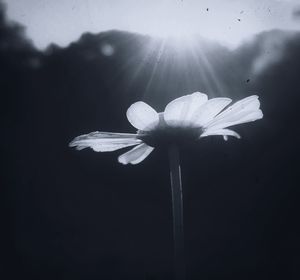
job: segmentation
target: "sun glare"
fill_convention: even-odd
[[[162,1],[152,6],[152,9],[144,9],[139,13],[141,7],[136,7],[137,12],[131,20],[131,24],[128,24],[127,28],[133,31],[161,38],[171,38],[184,41],[188,38],[199,36],[220,42],[230,47],[235,47],[245,38],[254,34],[260,28],[261,22],[254,19],[250,9],[245,11],[239,5],[233,6],[232,4],[226,5],[219,3],[216,5],[215,1],[208,2],[206,1],[197,2],[193,1]],[[245,4],[243,8],[248,7]]]
[[[282,0],[278,1],[268,0],[247,0],[243,1],[231,0],[153,0],[149,1],[133,0],[104,0],[100,1],[96,0],[82,1],[73,0],[55,1],[39,0],[43,4],[37,5],[35,0],[22,1],[16,0],[6,0],[8,17],[13,20],[19,22],[26,27],[26,32],[38,48],[43,48],[52,43],[62,46],[66,46],[71,42],[77,40],[81,34],[86,32],[97,33],[110,30],[118,30],[150,35],[159,37],[183,39],[187,36],[199,35],[205,38],[212,39],[228,46],[236,47],[244,40],[264,30],[278,29],[299,30],[299,23],[291,15],[300,0]]]

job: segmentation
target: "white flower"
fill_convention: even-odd
[[[137,134],[123,133],[94,132],[76,137],[69,145],[79,150],[89,147],[98,152],[104,152],[113,151],[131,146],[135,146],[134,148],[118,157],[118,161],[123,164],[137,164],[144,160],[153,150],[157,145],[168,145],[173,143],[180,144],[193,140],[197,140],[203,137],[214,135],[222,135],[226,141],[230,135],[239,138],[239,134],[228,128],[234,125],[255,121],[263,117],[258,96],[254,95],[245,98],[228,107],[232,100],[229,98],[215,98],[208,100],[207,94],[196,92],[192,94],[183,96],[172,101],[167,105],[163,113],[157,113],[152,107],[141,101],[135,103],[130,106],[127,111],[127,117],[129,121],[137,130]]]

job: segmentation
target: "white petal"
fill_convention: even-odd
[[[255,95],[243,99],[237,102],[231,106],[214,118],[211,122],[207,124],[207,127],[216,129],[217,128],[223,128],[238,124],[245,123],[257,120],[262,118],[264,113],[259,109],[260,105],[258,98],[259,97]]]
[[[192,125],[192,118],[196,111],[208,100],[207,95],[199,92],[195,92],[195,93],[188,95],[183,96],[176,99],[170,102],[166,107],[164,113],[164,118],[167,124],[173,126]]]
[[[137,135],[135,134],[119,133],[101,132],[96,131],[88,134],[78,136],[68,145],[71,147],[76,147],[77,150],[81,150],[88,147],[92,149],[97,152],[103,152],[114,151],[123,148],[140,144],[142,141],[136,138]]]
[[[195,125],[198,126],[204,126],[209,122],[222,110],[232,101],[230,98],[214,98],[209,100],[199,108],[193,117]]]
[[[129,164],[127,163],[133,164],[137,164],[143,161],[154,149],[153,147],[148,146],[148,145],[143,143],[139,145],[127,152],[118,157],[118,161],[123,164]]]
[[[154,128],[159,122],[159,118],[158,114],[152,107],[145,103],[141,101],[140,101],[131,105],[128,109],[126,114],[129,121],[134,127],[140,130],[148,131]]]
[[[215,135],[221,135],[223,136],[225,141],[227,141],[228,137],[226,136],[233,136],[239,139],[242,137],[236,132],[232,130],[228,129],[215,129],[217,130],[208,129],[208,130],[201,134],[200,138],[203,137]]]
[[[240,114],[230,120],[225,120],[219,121],[215,124],[208,126],[210,128],[217,129],[222,128],[226,128],[234,125],[246,123],[255,121],[263,118],[263,114],[261,110],[256,110],[258,111],[250,112],[243,112],[243,114]]]

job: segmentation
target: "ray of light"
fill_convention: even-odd
[[[159,66],[161,59],[163,53],[165,48],[165,40],[162,40],[158,49],[158,50],[155,62],[154,63],[153,70],[152,68],[151,74],[147,83],[145,87],[144,96],[148,94],[149,92],[150,87],[153,81],[154,77],[156,73],[156,71]]]

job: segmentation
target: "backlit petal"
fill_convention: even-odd
[[[141,101],[140,101],[131,105],[128,109],[126,114],[129,121],[134,127],[140,130],[147,131],[148,131],[154,128],[159,122],[159,118],[158,114],[152,107],[145,103]]]
[[[246,123],[260,119],[263,117],[263,112],[259,109],[260,103],[258,99],[258,96],[254,95],[243,99],[237,102],[225,110],[217,116],[209,123],[208,122],[207,127],[216,129],[219,128],[224,128],[238,124]]]
[[[114,151],[123,148],[140,144],[142,141],[136,138],[137,135],[133,134],[121,133],[99,132],[97,131],[87,134],[81,135],[75,138],[69,145],[71,147],[76,147],[77,150],[81,150],[85,148],[91,148],[97,152],[105,152]]]
[[[176,99],[170,102],[166,107],[164,113],[164,118],[166,122],[169,126],[178,126],[193,125],[192,120],[193,116],[198,109],[208,100],[207,95],[199,92],[195,92],[195,93],[188,95],[183,96]]]
[[[204,126],[209,122],[221,111],[232,101],[230,98],[214,98],[209,100],[198,109],[193,116],[193,119],[196,126]]]
[[[260,103],[257,95],[253,95],[248,97],[247,97],[235,103],[218,115],[216,119],[234,115],[235,114],[244,111],[255,111],[259,109],[260,105]]]
[[[127,163],[133,164],[137,164],[143,161],[154,149],[153,147],[148,146],[148,145],[143,143],[135,147],[129,151],[119,156],[118,161],[123,164],[129,164]]]
[[[215,124],[209,126],[209,128],[213,128],[215,129],[222,128],[226,128],[234,125],[246,123],[255,121],[263,118],[263,114],[261,110],[257,110],[257,111],[248,112],[244,112],[241,114],[235,116],[235,118],[233,118],[230,120],[225,120],[219,121]]]
[[[242,137],[236,132],[232,130],[228,129],[218,129],[214,130],[212,129],[208,129],[208,130],[201,134],[200,138],[203,137],[215,135],[220,135],[224,136],[224,140],[227,140],[227,136],[233,136],[239,139]]]

